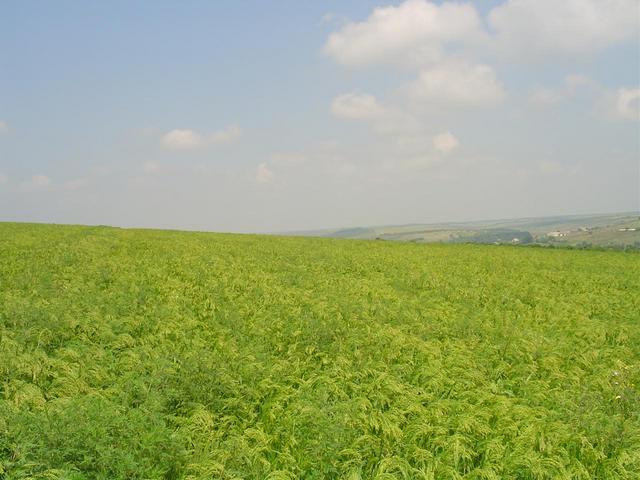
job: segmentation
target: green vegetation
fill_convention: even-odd
[[[131,230],[0,223],[0,479],[80,479],[274,479],[638,479],[640,469],[640,255],[632,252],[575,250],[476,245],[444,245]]]

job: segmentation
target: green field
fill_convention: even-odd
[[[481,245],[422,244],[37,225],[0,223],[0,478],[5,479],[298,479],[640,479],[640,254],[634,252],[573,250]]]

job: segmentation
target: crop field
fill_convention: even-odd
[[[479,245],[436,245],[312,238],[217,234],[0,223],[0,479],[28,479],[639,479],[640,474],[640,254],[632,252],[575,250]]]

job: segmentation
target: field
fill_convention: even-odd
[[[640,253],[555,249],[481,245],[435,245],[314,238],[255,236],[0,223],[0,478],[5,479],[439,479],[640,479]]]

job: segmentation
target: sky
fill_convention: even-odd
[[[0,221],[62,223],[238,232],[276,232],[361,226],[640,211],[640,3],[636,0],[512,0],[464,2],[332,0],[311,2],[246,0],[102,2],[7,0],[0,7]]]

